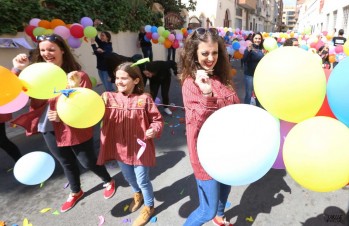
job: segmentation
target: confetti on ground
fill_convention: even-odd
[[[32,224],[28,222],[30,221],[26,218],[24,218],[23,222],[23,226],[32,226]]]
[[[11,168],[6,171],[9,172],[10,172],[14,169],[12,168]]]
[[[173,129],[171,132],[171,135],[175,135],[175,133]]]
[[[249,222],[253,222],[254,221],[251,215],[250,217],[246,217],[246,219],[245,220]]]
[[[225,206],[225,208],[229,208],[231,205],[230,201],[229,203],[228,201]]]
[[[54,215],[60,215],[59,211],[57,210],[52,213]]]
[[[103,216],[98,216],[99,220],[99,222],[98,226],[102,226],[104,224],[105,220]]]
[[[182,189],[182,192],[181,190],[180,195],[183,195],[184,189]]]
[[[122,223],[131,223],[131,219],[124,219],[123,218]]]
[[[44,184],[44,183],[43,181],[40,185],[40,188],[42,188]]]
[[[150,220],[151,223],[153,223],[157,222],[157,217],[155,216],[153,216]]]
[[[130,205],[125,205],[124,209],[124,213],[125,212],[128,210],[129,206]]]
[[[65,189],[70,185],[68,181],[64,186],[64,190]]]
[[[45,208],[41,210],[40,209],[40,213],[45,213],[51,210],[51,208]]]
[[[181,124],[185,124],[185,118],[179,118],[179,123]]]
[[[176,125],[173,126],[176,127],[180,126],[180,124],[176,124]]]
[[[182,116],[178,116],[177,114],[176,118],[180,119],[181,117]]]

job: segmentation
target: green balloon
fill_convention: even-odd
[[[33,35],[36,36],[38,36],[43,35],[46,29],[42,27],[36,27],[33,31]]]
[[[96,87],[97,83],[97,81],[95,77],[89,76],[90,79],[92,84],[92,87]]]
[[[91,26],[88,26],[84,28],[84,36],[88,38],[95,38],[93,37],[97,36],[97,31],[95,27]]]

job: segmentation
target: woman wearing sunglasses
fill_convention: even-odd
[[[231,83],[231,67],[228,58],[224,41],[219,35],[215,28],[198,28],[187,37],[181,57],[182,74],[181,77],[183,100],[185,108],[186,122],[186,130],[188,146],[191,164],[195,175],[200,203],[198,208],[190,214],[184,225],[187,226],[193,226],[202,225],[212,219],[215,225],[232,225],[224,219],[224,210],[231,187],[223,184],[210,177],[202,166],[199,160],[197,150],[197,141],[199,132],[206,119],[215,111],[225,106],[232,104],[239,103],[238,97]]]
[[[30,111],[16,119],[12,123],[22,126],[26,129],[27,135],[33,134],[39,132],[41,133],[50,151],[60,163],[62,167],[70,185],[71,192],[67,200],[61,207],[61,212],[65,212],[71,209],[75,205],[77,201],[83,197],[84,193],[81,189],[80,174],[78,162],[85,168],[90,170],[103,180],[105,189],[104,194],[105,199],[111,198],[115,192],[115,183],[104,166],[95,165],[97,160],[95,153],[93,139],[93,127],[81,129],[73,128],[63,123],[58,116],[56,109],[56,104],[58,97],[47,100],[42,100],[32,99],[30,105]],[[43,62],[47,62],[52,63],[62,68],[67,73],[68,79],[68,88],[79,87],[92,88],[92,84],[87,74],[81,71],[81,66],[75,59],[65,41],[59,35],[54,34],[46,36],[37,36],[38,45],[32,59],[32,63]],[[13,60],[14,71],[19,72],[29,65],[29,58],[24,54],[19,54]]]

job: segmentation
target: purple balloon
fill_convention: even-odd
[[[285,169],[285,165],[283,159],[283,147],[284,141],[286,137],[289,132],[296,124],[296,123],[289,122],[281,120],[280,121],[280,146],[279,150],[278,155],[272,167],[272,168],[277,169]]]
[[[93,26],[93,22],[91,18],[87,17],[83,17],[82,19],[81,17],[80,23],[84,28],[88,26]]]
[[[72,36],[71,35],[68,39],[68,43],[71,48],[78,48],[80,47],[82,42],[81,41],[79,38],[75,38]]]
[[[154,102],[155,102],[156,105],[160,104],[161,102],[160,98],[156,97]]]
[[[32,18],[29,23],[29,25],[31,25],[37,27],[39,22],[42,21],[40,19],[36,18]]]

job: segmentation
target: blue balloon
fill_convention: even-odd
[[[237,42],[233,42],[232,46],[234,50],[239,50],[240,46],[240,43],[236,41]]]
[[[14,167],[14,175],[17,180],[21,183],[27,185],[34,185],[39,184],[45,181],[53,174],[55,167],[55,162],[52,156],[44,152],[39,151],[35,151],[27,154],[21,157],[16,163]]]
[[[327,96],[329,105],[333,113],[337,119],[349,127],[349,75],[349,57],[346,58],[339,62],[336,67],[332,71],[328,80],[327,87]]]
[[[153,33],[157,33],[157,29],[159,29],[155,26],[152,26],[151,29],[152,34]]]

